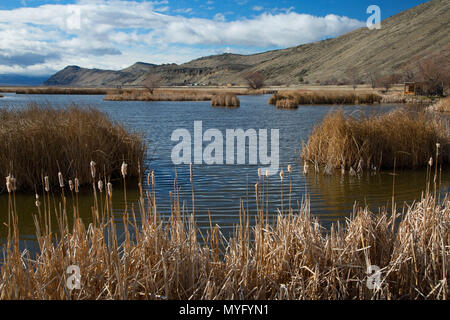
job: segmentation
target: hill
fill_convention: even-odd
[[[312,83],[321,82],[340,81],[356,75],[363,80],[370,73],[386,74],[400,71],[409,65],[414,67],[422,59],[431,55],[448,54],[450,46],[450,2],[446,0],[432,0],[391,17],[382,22],[382,29],[376,30],[361,28],[336,38],[290,48],[249,55],[225,54],[201,58],[181,65],[172,64],[164,65],[156,65],[139,62],[129,68],[118,71],[91,69],[70,66],[54,75],[43,84],[47,85],[88,86],[140,85],[148,73],[158,74],[166,85],[177,85],[197,83],[210,84],[245,83],[243,76],[250,71],[260,71],[264,73],[269,83],[290,84],[298,84],[302,81]]]

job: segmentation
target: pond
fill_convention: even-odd
[[[170,213],[170,200],[169,193],[173,188],[173,182],[176,175],[186,207],[191,207],[191,190],[189,165],[174,165],[171,156],[173,148],[179,143],[171,140],[174,130],[187,129],[194,138],[194,121],[202,121],[203,132],[209,129],[217,129],[225,135],[227,129],[259,130],[267,128],[269,138],[271,130],[279,129],[279,164],[285,173],[284,188],[284,203],[286,207],[289,196],[289,178],[286,167],[292,164],[292,203],[296,207],[305,194],[309,194],[311,202],[311,212],[318,217],[325,227],[329,227],[332,222],[349,216],[355,203],[368,206],[374,210],[383,206],[391,206],[394,175],[390,172],[381,172],[375,175],[367,173],[357,177],[337,173],[330,176],[310,170],[309,175],[303,176],[303,166],[299,157],[303,140],[305,143],[314,126],[332,109],[342,108],[345,113],[374,113],[387,112],[397,107],[393,105],[359,106],[301,106],[296,110],[279,110],[267,103],[269,96],[240,96],[241,107],[236,109],[212,108],[209,102],[125,102],[103,101],[103,96],[25,95],[5,94],[4,98],[0,99],[0,108],[22,108],[30,102],[48,103],[61,109],[72,103],[82,106],[90,106],[106,112],[114,119],[122,122],[130,129],[145,132],[148,148],[148,157],[145,165],[156,174],[156,189],[158,210],[162,215]],[[258,165],[247,164],[221,165],[194,164],[195,207],[197,223],[200,228],[209,228],[208,210],[211,214],[213,224],[218,224],[227,235],[239,221],[239,208],[249,192],[249,210],[254,214],[256,207],[253,188],[258,179],[257,171]],[[400,205],[419,199],[425,187],[426,170],[396,172],[395,178],[395,200]],[[34,238],[34,224],[30,213],[35,211],[33,195],[18,195],[19,222],[23,240]],[[276,213],[281,206],[281,187],[279,174],[269,177],[269,195],[271,212]],[[2,224],[6,219],[8,197],[0,194],[0,219]],[[450,190],[450,171],[446,170],[442,173],[441,184],[443,193]],[[115,187],[115,209],[118,214],[124,205],[119,187]],[[80,203],[88,209],[92,204],[87,187],[86,195],[81,196]],[[136,203],[138,195],[137,189],[130,188],[127,201]],[[5,239],[7,229],[2,225],[0,229],[0,238]]]

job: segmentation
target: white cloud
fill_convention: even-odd
[[[252,9],[252,10],[257,11],[263,11],[264,9],[264,7],[260,6],[254,6]]]
[[[36,7],[26,7],[10,10],[0,10],[0,73],[16,72],[40,74],[52,72],[71,64],[97,68],[119,69],[138,61],[157,63],[182,63],[196,57],[213,53],[224,48],[240,47],[241,51],[250,52],[266,48],[287,47],[335,36],[363,26],[363,22],[341,16],[331,15],[320,17],[297,13],[292,11],[264,13],[252,18],[226,21],[224,14],[217,14],[214,19],[203,19],[192,17],[175,16],[166,14],[168,1],[150,2],[139,2],[119,0],[80,0],[74,5],[53,4]]]

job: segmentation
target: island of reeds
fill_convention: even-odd
[[[50,106],[32,103],[23,109],[0,109],[0,171],[1,176],[14,175],[17,180],[17,189],[34,192],[37,186],[44,176],[49,176],[54,185],[58,182],[57,173],[61,172],[67,175],[76,176],[81,185],[91,182],[90,171],[84,164],[91,161],[95,162],[102,174],[114,177],[120,176],[117,166],[124,160],[133,164],[129,169],[129,175],[136,177],[141,169],[138,165],[145,158],[146,146],[142,134],[128,130],[123,124],[112,120],[104,113],[89,107],[83,108],[76,105],[72,105],[63,109],[58,109]]]
[[[382,99],[382,96],[376,93],[372,92],[341,91],[321,90],[315,91],[307,90],[294,90],[290,91],[282,91],[274,93],[268,102],[272,105],[276,105],[277,108],[284,109],[294,109],[301,105],[336,105],[351,104],[351,105],[380,103]]]
[[[317,166],[322,165],[329,171],[333,169],[349,170],[353,172],[364,170],[377,171],[381,169],[404,168],[414,169],[426,166],[430,158],[435,156],[437,145],[441,164],[446,165],[450,164],[450,124],[448,119],[422,110],[417,112],[405,109],[398,109],[385,114],[371,115],[360,114],[352,115],[344,115],[342,110],[332,111],[314,128],[307,142],[303,146],[302,156],[305,161],[311,162]]]
[[[217,107],[230,107],[235,108],[240,107],[240,101],[238,97],[234,94],[228,93],[224,94],[217,94],[212,96],[211,101],[211,105]]]

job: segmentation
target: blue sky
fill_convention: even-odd
[[[299,1],[289,0],[274,1],[232,0],[227,1],[209,0],[157,0],[153,1],[99,0],[62,0],[58,1],[36,0],[11,0],[0,2],[0,73],[44,75],[53,73],[67,65],[78,65],[91,68],[122,69],[138,61],[154,63],[182,63],[202,56],[227,52],[246,54],[298,45],[337,36],[363,26],[368,17],[366,10],[369,5],[379,5],[383,19],[424,2],[423,0],[356,0],[303,0]]]

